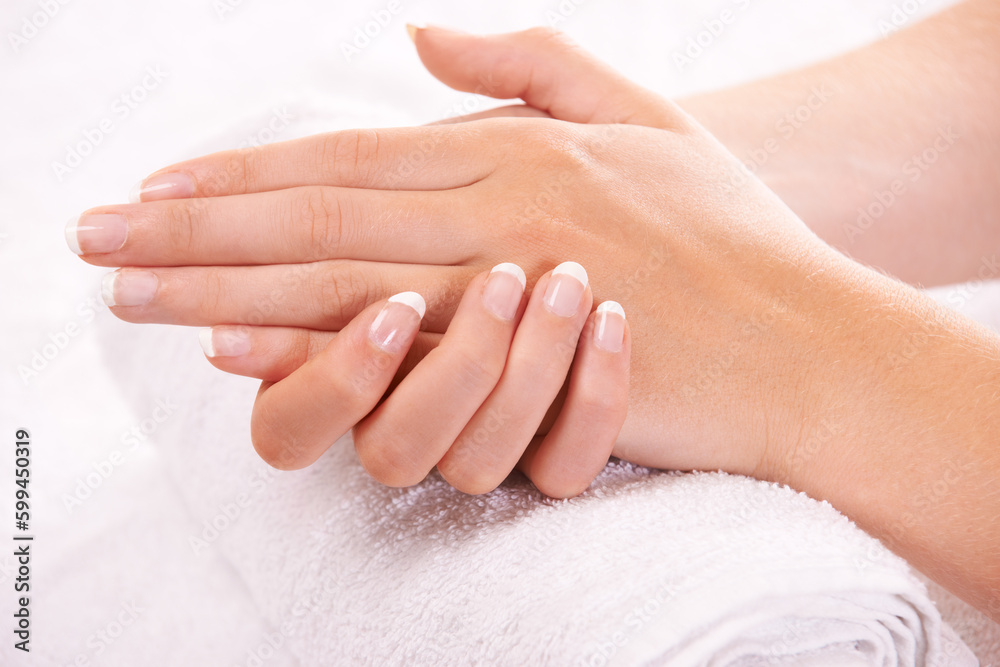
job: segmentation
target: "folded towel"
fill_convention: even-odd
[[[346,436],[313,466],[300,472],[274,472],[256,457],[249,442],[248,417],[256,383],[218,373],[201,360],[193,332],[162,327],[136,329],[116,324],[109,338],[109,361],[125,386],[151,393],[134,395],[144,406],[166,397],[178,405],[177,416],[159,426],[158,441],[171,444],[170,469],[201,526],[187,540],[196,555],[216,550],[233,563],[265,616],[304,665],[357,664],[420,665],[467,664],[512,665],[976,665],[976,659],[948,627],[907,565],[829,506],[780,486],[720,473],[668,474],[613,461],[584,496],[563,502],[545,498],[517,474],[492,494],[473,498],[454,491],[435,474],[413,489],[391,489],[373,482],[361,468]]]

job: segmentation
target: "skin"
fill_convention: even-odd
[[[1000,375],[1000,336],[933,303],[914,288],[849,258],[828,244],[866,198],[853,191],[875,193],[919,145],[928,146],[949,93],[960,96],[950,112],[969,143],[956,142],[880,220],[912,223],[931,239],[893,250],[903,236],[880,223],[865,232],[854,254],[912,280],[935,282],[973,276],[984,247],[997,241],[995,196],[978,190],[996,179],[996,86],[979,87],[997,72],[967,41],[983,46],[1000,24],[995,6],[972,1],[888,41],[899,46],[869,51],[870,72],[835,61],[800,76],[764,82],[762,91],[799,104],[816,76],[859,98],[831,105],[830,139],[803,133],[760,172],[774,190],[742,169],[739,159],[682,108],[636,86],[548,30],[480,38],[432,28],[417,31],[414,43],[430,71],[454,88],[525,100],[526,107],[443,126],[335,133],[255,150],[211,155],[162,170],[191,176],[195,198],[101,208],[129,219],[129,235],[121,250],[83,258],[98,265],[152,267],[160,287],[150,304],[114,309],[123,320],[208,325],[243,322],[276,283],[289,291],[262,323],[305,330],[272,342],[264,354],[213,362],[222,369],[274,379],[303,361],[303,338],[311,351],[375,302],[399,290],[416,289],[428,299],[427,333],[443,333],[471,276],[502,260],[523,266],[530,286],[566,256],[587,265],[596,299],[617,298],[628,313],[635,353],[625,421],[612,454],[660,468],[725,470],[780,482],[829,502],[933,578],[990,615],[1000,620]],[[884,93],[886,108],[872,108],[865,94],[886,73],[942,87],[926,112],[910,113],[921,100]],[[891,170],[859,168],[840,148],[855,136],[874,140],[865,155]],[[943,63],[907,65],[906,53],[929,42],[955,51]],[[773,107],[746,101],[748,134],[770,132]],[[736,125],[717,110],[705,123],[732,143]],[[695,113],[712,105],[708,97],[684,103]],[[411,155],[422,155],[420,169],[406,168]],[[435,340],[418,340],[413,347],[426,352]],[[714,99],[739,100],[738,91]]]
[[[512,277],[483,272],[472,280],[444,337],[381,402],[418,329],[420,318],[409,306],[381,301],[364,310],[308,361],[278,382],[263,382],[251,421],[254,443],[261,456],[278,468],[293,469],[312,464],[339,436],[352,428],[359,459],[373,477],[393,487],[417,484],[435,467],[455,487],[468,493],[483,493],[496,488],[518,463],[540,490],[556,498],[581,494],[606,464],[627,411],[629,340],[627,324],[622,319],[623,336],[602,345],[599,339],[607,318],[621,317],[591,311],[592,291],[574,278],[547,273],[542,276],[526,305],[520,285]],[[581,294],[572,312],[554,312],[543,297],[557,280],[577,282]],[[499,279],[517,286],[509,318],[487,307],[486,287]],[[404,323],[396,327],[392,346],[380,345],[371,333],[378,312],[393,308]],[[543,437],[534,437],[572,367],[572,373],[561,409]],[[264,338],[283,336],[281,328],[250,328],[251,348],[269,344]],[[589,445],[582,452],[575,444],[585,440]]]

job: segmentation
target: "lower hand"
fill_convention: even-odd
[[[353,425],[355,446],[363,465],[377,481],[394,486],[416,485],[434,466],[455,488],[472,494],[493,490],[518,463],[541,491],[553,497],[570,497],[583,491],[606,463],[626,414],[629,352],[628,330],[616,304],[608,303],[591,314],[592,295],[584,269],[571,261],[542,276],[526,307],[523,303],[524,273],[513,264],[502,264],[472,280],[441,342],[379,403],[417,332],[426,304],[414,291],[400,294],[366,308],[308,361],[280,381],[263,383],[254,407],[251,431],[256,449],[266,461],[284,469],[307,466]],[[255,350],[280,348],[288,339],[282,330],[269,327],[217,328],[206,338],[206,354],[224,370],[228,357],[216,355],[215,340],[229,347],[242,343]],[[572,367],[566,398],[552,426],[540,426]]]

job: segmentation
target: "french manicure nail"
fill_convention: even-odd
[[[117,306],[139,306],[148,303],[154,296],[158,288],[158,278],[154,273],[147,271],[130,269],[116,271],[105,275],[102,281],[102,298],[108,307]]]
[[[564,262],[556,267],[551,274],[543,300],[546,307],[555,314],[562,317],[570,317],[575,314],[588,283],[588,277],[584,268],[576,262]]]
[[[106,253],[116,251],[124,245],[127,234],[127,223],[124,217],[118,214],[87,214],[71,220],[67,223],[65,230],[66,241],[70,249],[77,255]]]
[[[390,297],[373,322],[369,330],[369,338],[377,345],[385,351],[391,353],[398,353],[408,346],[415,336],[425,312],[426,307],[424,299],[417,292],[403,292]]]
[[[594,341],[596,346],[607,351],[615,353],[622,349],[625,329],[625,314],[621,305],[614,301],[605,301],[600,304],[596,310],[597,315],[594,330]]]
[[[425,28],[426,26],[423,24],[406,23],[406,27],[410,40],[415,43],[416,34],[420,30]]]
[[[491,312],[504,320],[512,320],[516,314],[526,285],[526,278],[522,269],[514,263],[503,263],[494,267],[487,278],[483,289],[482,298],[484,306]]]
[[[129,202],[134,203],[170,199],[188,198],[194,196],[195,186],[194,181],[188,174],[177,172],[156,175],[139,182],[131,190],[129,194]]]
[[[199,341],[206,356],[211,358],[218,357],[235,357],[244,355],[250,351],[250,341],[249,332],[242,328],[210,328],[202,328],[199,334]]]

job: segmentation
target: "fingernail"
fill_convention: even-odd
[[[562,317],[569,317],[575,314],[588,282],[587,273],[581,265],[575,262],[564,262],[556,267],[552,272],[543,300],[546,307],[555,314]]]
[[[65,235],[68,246],[76,255],[106,253],[116,251],[124,245],[127,233],[127,223],[124,217],[118,214],[86,214],[68,222],[65,229]]]
[[[130,269],[116,271],[105,275],[102,281],[102,298],[108,307],[117,306],[137,306],[146,304],[152,299],[158,288],[158,277],[153,273],[147,271]]]
[[[371,325],[369,332],[369,336],[372,341],[386,352],[397,353],[409,345],[418,331],[420,322],[424,315],[426,306],[423,298],[417,292],[404,292],[390,297]]]
[[[244,355],[250,351],[250,341],[249,332],[242,328],[202,328],[199,333],[199,341],[206,357],[235,357]]]
[[[426,26],[423,24],[417,24],[407,23],[406,27],[410,40],[415,43],[416,33],[417,35],[418,30],[423,30]]]
[[[512,320],[517,313],[526,284],[526,278],[522,269],[514,263],[502,263],[492,269],[484,285],[482,296],[483,304],[488,310],[504,320]]]
[[[597,316],[594,331],[594,341],[596,346],[607,351],[615,353],[621,350],[623,343],[625,328],[625,314],[621,305],[614,301],[605,301],[600,304],[596,310]]]
[[[156,175],[139,182],[131,190],[129,194],[129,202],[136,203],[159,200],[187,198],[194,196],[195,186],[194,180],[188,174],[176,172]]]

